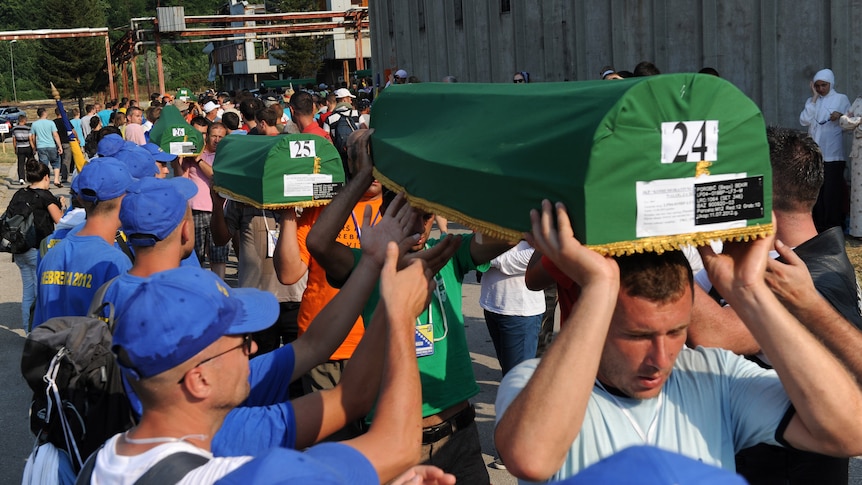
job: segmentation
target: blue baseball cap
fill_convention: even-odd
[[[101,156],[113,157],[122,149],[125,144],[125,140],[120,135],[112,133],[103,137],[99,142],[97,146],[97,153]]]
[[[320,485],[341,485],[363,483],[379,483],[379,478],[371,462],[360,451],[345,444],[329,442],[315,445],[304,452],[292,449],[278,448],[269,449],[217,481],[215,485],[285,485],[301,483]]]
[[[552,483],[556,485],[585,485],[634,483],[648,485],[683,484],[714,485],[743,485],[747,484],[744,478],[730,471],[707,464],[679,454],[654,447],[641,445],[629,447],[586,468],[571,478]]]
[[[125,162],[129,168],[131,175],[135,178],[142,178],[153,177],[159,173],[159,169],[154,159],[147,150],[132,142],[124,142],[123,147],[113,156]]]
[[[198,191],[196,184],[187,178],[158,179],[153,177],[146,177],[138,180],[128,187],[119,215],[123,230],[127,237],[129,244],[136,246],[151,246],[162,240],[172,233],[184,218],[188,206],[188,202]]]
[[[177,156],[164,151],[162,148],[155,144],[151,142],[141,146],[146,149],[154,159],[158,162],[167,163],[171,162],[177,158]]]
[[[134,180],[126,164],[116,158],[108,157],[99,157],[92,160],[85,165],[78,176],[73,180],[72,189],[78,197],[85,201],[94,202],[110,200],[122,196]]]
[[[180,267],[175,269],[159,272],[144,280],[128,299],[117,304],[117,313],[112,345],[118,363],[127,377],[137,380],[154,376],[181,365],[224,336],[252,333],[268,328],[278,319],[279,305],[274,295],[268,292],[252,288],[231,288],[211,271],[190,267]]]

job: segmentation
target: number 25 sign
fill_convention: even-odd
[[[715,161],[717,157],[718,129],[718,120],[702,120],[698,121],[663,122],[661,126],[662,145],[661,154],[661,163]]]

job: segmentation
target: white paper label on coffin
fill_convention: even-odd
[[[190,142],[170,142],[170,154],[175,155],[181,156],[186,155],[191,155],[196,153],[194,143]]]
[[[321,184],[332,183],[333,178],[331,174],[286,174],[284,177],[284,188],[283,193],[284,197],[312,197],[314,194],[314,184]]]
[[[656,236],[663,236],[746,227],[746,219],[742,219],[712,224],[704,224],[696,225],[696,209],[695,184],[727,182],[745,179],[748,175],[742,174],[728,174],[652,181],[636,183],[637,203],[636,237],[640,238]],[[733,200],[734,194],[716,195],[715,204],[727,205]]]

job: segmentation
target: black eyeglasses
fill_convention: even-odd
[[[518,79],[513,79],[513,83],[523,83],[526,81],[522,78]]]
[[[253,340],[251,334],[244,334],[242,337],[242,342],[238,345],[201,361],[189,370],[199,367],[215,359],[233,351],[242,348],[245,355],[250,357],[251,353]],[[185,375],[178,381],[179,384],[184,383]]]

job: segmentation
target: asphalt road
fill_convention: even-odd
[[[32,448],[34,440],[28,426],[28,411],[31,394],[20,373],[20,357],[24,339],[20,318],[21,285],[20,274],[8,254],[0,252],[0,368],[7,370],[0,373],[0,427],[2,433],[0,440],[0,484],[20,483],[25,460]],[[475,375],[480,387],[480,394],[473,399],[476,409],[476,416],[485,462],[490,463],[495,457],[493,442],[493,428],[495,416],[495,399],[500,377],[500,371],[478,302],[479,287],[472,274],[465,279],[463,290],[463,308],[467,338],[472,357]],[[19,186],[11,184],[17,178],[13,164],[0,164],[0,212],[4,211],[9,200]],[[488,468],[492,483],[496,485],[513,485],[517,482],[508,472]],[[862,459],[851,459],[849,484],[862,485]],[[52,189],[56,195],[68,195],[68,189]],[[235,272],[235,266],[228,265],[228,280]]]

